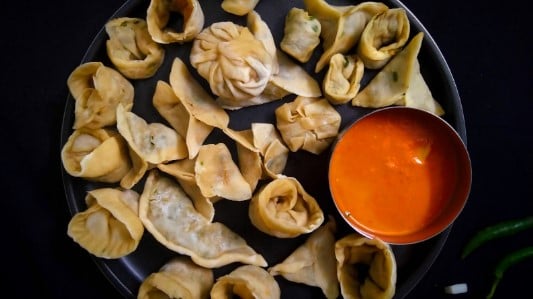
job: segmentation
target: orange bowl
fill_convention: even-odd
[[[328,176],[331,195],[338,210],[346,222],[358,232],[370,238],[378,238],[391,244],[411,244],[426,240],[438,234],[450,226],[463,209],[470,191],[472,171],[469,155],[465,144],[455,130],[442,118],[422,110],[400,106],[395,106],[376,110],[365,115],[341,132],[332,149]]]

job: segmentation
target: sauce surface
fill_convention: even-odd
[[[331,192],[338,208],[348,221],[371,234],[396,236],[414,233],[434,221],[453,194],[458,170],[453,142],[446,131],[431,121],[408,117],[413,112],[391,109],[383,113],[371,114],[354,124],[351,129],[347,130],[337,144],[331,158],[329,174]]]

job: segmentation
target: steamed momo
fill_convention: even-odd
[[[148,31],[155,42],[163,44],[190,42],[203,28],[205,19],[202,8],[198,0],[151,0],[147,12],[146,18]],[[183,19],[183,23],[182,28],[175,28],[167,27],[172,14],[180,14]]]
[[[279,299],[281,295],[281,290],[276,280],[264,269],[253,265],[244,265],[237,268],[228,274],[219,277],[213,286],[210,293],[212,299],[229,299],[236,298],[259,299]]]

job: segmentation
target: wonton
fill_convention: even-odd
[[[237,298],[260,299],[279,299],[281,295],[281,290],[276,280],[264,269],[253,265],[245,265],[237,268],[228,274],[225,275],[218,278],[213,287],[210,293],[212,299],[228,299]]]
[[[146,18],[148,31],[155,42],[163,44],[178,43],[188,42],[194,39],[204,26],[204,16],[202,8],[198,0],[151,0],[147,12]],[[171,18],[171,14],[180,14],[183,19],[183,23],[182,28],[173,28],[168,25]]]

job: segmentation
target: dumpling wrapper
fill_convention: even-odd
[[[288,159],[289,149],[284,144],[274,125],[269,123],[252,123],[251,127],[254,145],[260,151],[263,163],[263,167],[265,174],[274,179],[280,176],[285,168]]]
[[[132,190],[122,190],[111,188],[102,188],[89,191],[85,199],[88,207],[85,211],[76,213],[69,222],[67,232],[72,239],[82,247],[95,256],[108,259],[115,259],[123,257],[134,251],[138,246],[144,232],[144,227],[138,216],[138,207],[139,194]]]
[[[145,161],[155,165],[166,162],[182,159],[188,156],[187,148],[184,140],[174,129],[170,128],[163,124],[159,123],[152,123],[148,124],[145,120],[134,113],[125,111],[121,105],[117,109],[117,128],[120,133],[128,143],[131,149]]]
[[[283,140],[293,153],[301,149],[315,154],[319,154],[325,150],[333,141],[338,134],[341,121],[341,116],[326,99],[301,97],[300,95],[294,101],[286,103],[280,106],[275,110],[276,122],[276,126],[280,132]]]
[[[281,295],[281,290],[276,280],[264,269],[253,265],[244,265],[237,268],[228,274],[225,275],[218,278],[211,290],[210,295],[212,299],[229,299],[236,298],[259,299],[279,299]]]
[[[261,231],[269,235],[280,238],[293,238],[303,234],[310,233],[319,227],[324,221],[324,216],[322,211],[315,198],[308,194],[297,180],[291,177],[280,177],[263,186],[255,193],[250,202],[249,209],[249,217],[253,225]]]
[[[314,17],[309,15],[308,12],[300,8],[294,7],[290,9],[285,18],[284,29],[284,34],[279,46],[283,51],[304,64],[310,59],[315,49],[320,43],[321,23]]]
[[[243,16],[254,10],[256,6],[259,2],[259,0],[223,0],[221,6],[223,10],[229,13],[239,16]]]
[[[195,263],[205,268],[217,268],[236,262],[264,267],[268,264],[263,257],[248,246],[245,240],[223,224],[218,222],[212,223],[196,210],[191,200],[175,180],[163,176],[155,169],[150,171],[140,198],[139,215],[146,229],[163,245],[169,249],[181,254],[190,256]]]
[[[378,2],[362,2],[356,5],[342,6],[329,5],[325,0],[304,0],[305,7],[309,14],[317,18],[321,24],[321,36],[323,40],[323,45],[324,51],[317,63],[315,68],[315,72],[319,72],[328,64],[331,57],[335,54],[339,53],[344,54],[351,49],[358,42],[365,27],[373,16],[389,9],[385,4]]]
[[[326,298],[331,299],[336,299],[339,295],[339,286],[337,278],[335,252],[334,248],[336,240],[335,238],[336,226],[335,219],[331,216],[328,223],[314,231],[305,242],[283,261],[268,269],[269,273],[274,276],[279,275],[290,281],[304,284],[321,288],[322,291]]]
[[[419,32],[412,39],[406,47],[392,59],[387,64],[352,101],[352,105],[356,106],[376,108],[394,105],[402,105],[415,108],[422,109],[437,115],[443,115],[444,111],[438,102],[433,97],[429,89],[420,72],[420,66],[417,58],[423,39],[423,32]]]
[[[153,41],[148,31],[146,21],[140,18],[119,17],[109,20],[105,25],[105,30],[109,37],[106,43],[106,48],[108,56],[115,67],[126,77],[132,79],[142,79],[152,77],[159,68],[163,62],[165,51],[161,45]]]
[[[123,105],[125,110],[130,111],[133,105],[134,91],[133,85],[120,73],[114,69],[106,66],[100,62],[87,62],[76,67],[67,79],[67,83],[69,90],[75,101],[75,118],[73,128],[76,129],[84,127],[92,129],[97,129],[116,124],[116,108],[119,103]]]
[[[370,239],[356,233],[352,233],[337,241],[335,245],[335,255],[337,262],[337,274],[342,296],[347,299],[392,299],[395,293],[397,273],[395,257],[391,248],[388,244],[378,239]],[[358,264],[368,265],[368,272],[365,277],[359,277],[365,274],[358,271]]]
[[[74,130],[61,150],[61,158],[63,167],[69,175],[82,178],[93,181],[112,183],[118,182],[130,171],[131,165],[130,159],[128,155],[128,146],[122,136],[113,130],[107,129],[94,129],[81,128],[83,129]]]
[[[131,147],[128,147],[128,150],[132,165],[130,169],[124,176],[120,181],[120,186],[125,189],[130,189],[138,183],[144,176],[146,172],[151,165],[137,154]]]
[[[323,87],[325,96],[331,104],[336,105],[347,103],[355,97],[359,91],[360,87],[360,83],[364,74],[364,63],[355,55],[350,55],[346,56],[339,53],[332,56],[330,60],[329,67],[323,81]]]
[[[203,28],[205,19],[202,8],[198,0],[151,0],[147,12],[146,18],[148,31],[155,42],[163,44],[178,43],[185,43],[193,40]],[[167,27],[173,13],[178,13],[183,17],[182,28],[175,28]]]
[[[210,291],[214,283],[214,276],[212,270],[198,266],[187,257],[183,256],[173,258],[160,268],[158,271],[151,274],[143,280],[140,287],[137,295],[137,299],[153,299],[170,298],[193,299],[208,299]]]
[[[410,32],[410,23],[404,8],[393,8],[376,15],[369,21],[362,34],[356,50],[357,54],[364,63],[365,67],[372,69],[380,69],[395,55],[399,52],[408,41]]]

